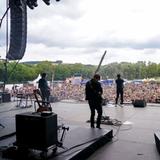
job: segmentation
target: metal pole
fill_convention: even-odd
[[[5,87],[7,80],[8,82],[8,77],[7,64],[7,59],[5,59],[4,62],[4,81],[3,92],[5,91]],[[6,54],[7,56],[8,48],[8,11],[6,14]],[[9,1],[7,0],[6,1],[6,8],[8,8],[8,7],[9,3],[8,5]]]
[[[5,86],[7,82],[8,78],[8,74],[7,65],[7,60],[4,60],[4,83],[3,92],[5,92]]]
[[[95,72],[95,75],[99,70],[100,68],[102,63],[107,51],[105,50],[104,54],[102,56],[98,66]]]

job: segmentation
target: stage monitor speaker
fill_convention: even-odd
[[[160,155],[160,132],[158,131],[154,133],[155,143],[156,143],[156,147]]]
[[[133,105],[135,107],[146,107],[146,105],[147,105],[145,100],[134,100]]]
[[[7,59],[10,60],[19,60],[23,58],[25,51],[26,47],[27,35],[27,13],[26,0],[21,0],[19,5],[17,5],[16,1],[12,0],[9,0],[10,12],[10,39],[9,50],[6,56]]]
[[[28,112],[29,113],[17,114],[16,117],[16,143],[18,147],[23,147],[40,150],[45,150],[50,147],[52,146],[56,146],[58,140],[57,135],[57,114],[56,114],[41,116],[41,114]]]

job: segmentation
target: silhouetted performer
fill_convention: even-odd
[[[124,81],[121,77],[121,75],[119,74],[117,74],[117,79],[115,80],[116,84],[116,101],[115,99],[116,103],[115,101],[116,105],[118,102],[119,96],[120,94],[120,104],[123,104],[123,92],[124,84],[123,86]]]
[[[49,102],[50,90],[50,89],[47,82],[46,77],[46,73],[42,73],[41,75],[41,79],[39,81],[38,87],[40,90],[43,102],[44,101],[45,101]]]
[[[88,100],[88,102],[90,109],[91,112],[90,121],[91,128],[94,128],[95,127],[94,124],[95,110],[96,110],[98,114],[97,119],[97,123],[96,121],[97,125],[95,126],[100,129],[101,127],[100,128],[102,113],[102,96],[103,90],[101,86],[100,82],[97,82],[100,80],[100,76],[99,74],[95,74],[93,78],[89,81],[86,84],[85,92],[86,96],[86,100]]]

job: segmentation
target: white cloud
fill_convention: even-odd
[[[47,6],[40,0],[38,2],[38,7],[33,10],[28,9],[28,42],[25,55],[21,61],[34,60],[62,60],[67,63],[74,63],[76,62],[88,64],[98,64],[100,58],[105,50],[107,49],[108,52],[104,61],[103,64],[117,61],[118,62],[125,61],[129,62],[144,61],[151,61],[159,63],[160,55],[160,23],[157,17],[160,15],[160,9],[159,11],[160,1],[158,0],[105,0],[62,0],[59,2],[51,1],[51,6]],[[0,55],[5,54],[2,41],[0,39]],[[0,34],[5,32],[4,27]]]

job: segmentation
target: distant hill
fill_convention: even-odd
[[[41,62],[42,61],[25,61],[27,62],[22,62],[20,63],[27,64],[37,64]]]
[[[41,63],[42,62],[44,61],[24,61],[26,62],[22,62],[20,63],[27,64],[32,64],[32,65]],[[51,63],[56,64],[62,64],[64,62],[60,60],[56,60],[58,61],[50,61]]]
[[[40,63],[44,61],[24,61],[26,62],[21,62],[19,63],[28,64],[35,65]],[[63,61],[59,60],[55,61],[48,61],[54,64],[64,64]],[[95,65],[88,64],[84,64],[84,66],[93,67]],[[69,63],[68,62],[68,64],[69,64]],[[76,63],[75,62],[75,64],[76,64]]]

